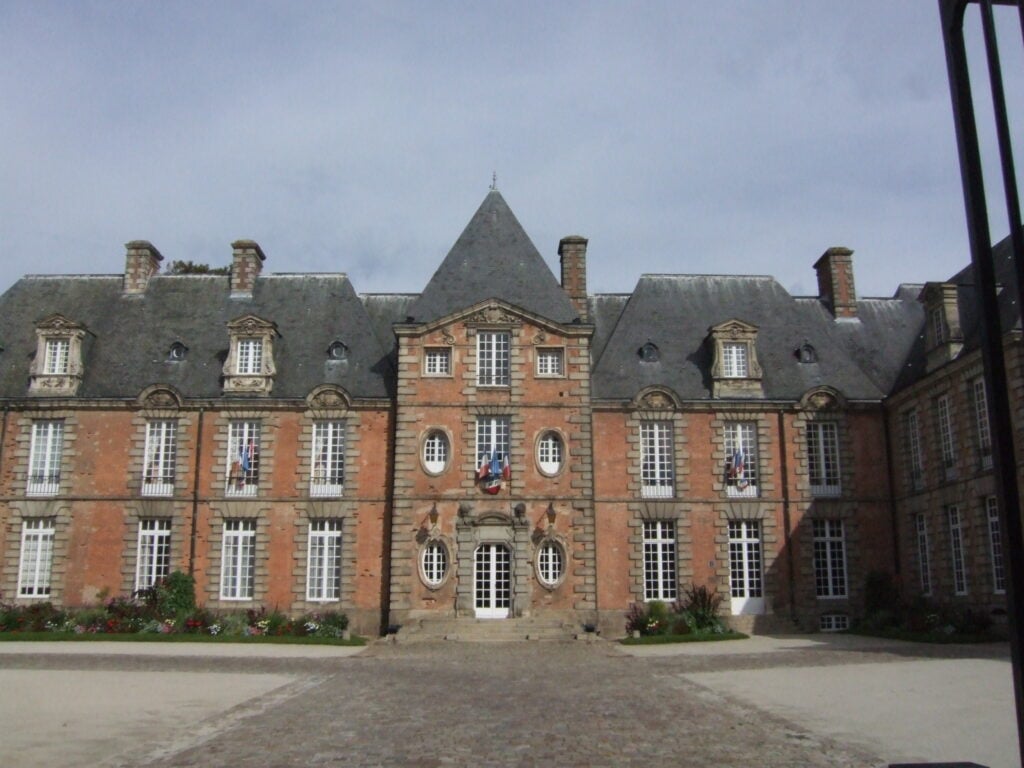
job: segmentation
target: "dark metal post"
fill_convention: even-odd
[[[1013,438],[1013,425],[997,296],[997,287],[976,122],[963,34],[964,15],[970,0],[939,0],[965,202],[971,256],[977,288],[976,294],[981,321],[982,352],[994,451],[994,467],[998,493],[1000,522],[1008,568],[1007,600],[1019,745],[1024,757],[1024,684],[1022,680],[1021,655],[1024,639],[1024,536],[1022,528],[1017,470],[1018,465]],[[1024,249],[1012,156],[1009,150],[1009,131],[992,12],[992,0],[977,0],[981,7],[997,131],[1000,141],[1004,187],[1006,191],[1013,251],[1019,289],[1024,288]],[[1024,26],[1024,0],[994,0],[1003,5],[1017,5]]]

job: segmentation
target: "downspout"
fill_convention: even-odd
[[[199,477],[203,432],[204,408],[200,407],[198,414],[198,420],[192,495],[192,507],[188,572],[189,576],[194,576],[194,569],[196,549],[199,490]]]
[[[2,476],[3,458],[9,410],[9,405],[4,404],[2,423],[0,426],[0,476]]]
[[[895,498],[896,491],[895,472],[893,458],[893,446],[891,440],[890,424],[884,405],[881,406],[886,453],[887,478],[889,489],[887,496],[887,501],[889,508],[892,534],[894,574],[896,581],[900,584],[901,564],[900,549],[899,542],[900,538],[897,512]]]
[[[784,413],[780,410],[777,414],[782,481],[784,532],[784,543],[786,554],[788,577],[787,582],[791,621],[797,625],[797,617],[795,601],[795,572],[791,536],[791,522],[788,461],[785,434],[785,426]]]

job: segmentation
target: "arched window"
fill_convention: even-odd
[[[538,550],[536,564],[537,576],[542,585],[548,588],[554,587],[562,580],[565,570],[565,554],[559,543],[551,539],[543,541]]]
[[[447,465],[449,457],[449,446],[448,439],[445,433],[439,430],[434,430],[429,433],[423,443],[423,464],[426,471],[432,474],[438,474],[444,471]]]
[[[538,465],[542,473],[549,475],[555,475],[561,470],[564,452],[561,438],[556,432],[550,431],[543,434],[538,442],[537,455]]]
[[[436,588],[444,582],[448,568],[448,552],[444,543],[439,540],[430,540],[421,550],[420,562],[422,578],[429,587]]]

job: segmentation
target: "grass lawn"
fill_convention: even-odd
[[[676,643],[707,642],[747,639],[748,635],[742,633],[729,631],[721,634],[703,633],[693,633],[682,635],[656,635],[642,636],[638,638],[628,637],[618,641],[623,645],[652,645]]]
[[[135,633],[93,633],[47,632],[0,632],[0,642],[11,641],[48,641],[92,642],[99,641],[128,642],[186,643],[222,643],[321,645],[352,646],[362,646],[366,644],[366,639],[354,635],[350,639],[323,637],[306,637],[286,635],[264,636],[237,636],[189,634]]]

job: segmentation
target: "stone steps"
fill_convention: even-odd
[[[427,618],[410,621],[403,625],[394,637],[396,642],[420,642],[446,640],[469,642],[514,642],[527,640],[544,641],[570,641],[578,638],[585,639],[587,634],[579,624],[556,618],[528,618],[480,619],[468,618]]]

